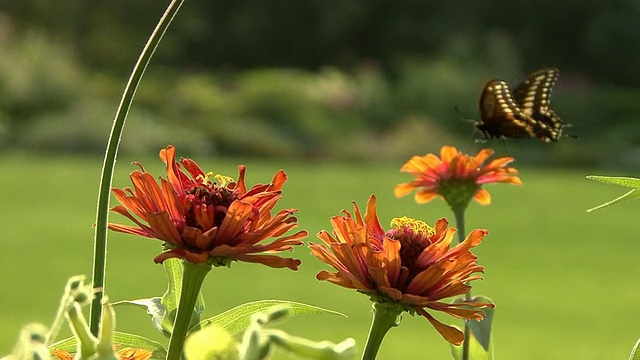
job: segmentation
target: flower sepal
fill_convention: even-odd
[[[393,308],[398,311],[399,314],[403,312],[408,312],[412,316],[414,316],[416,312],[416,308],[412,305],[408,305],[400,301],[395,300],[379,292],[367,292],[360,290],[356,290],[359,292],[369,296],[370,301],[374,304],[380,304],[388,308]]]

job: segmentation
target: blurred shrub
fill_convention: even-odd
[[[103,153],[106,148],[106,144],[115,110],[112,103],[90,98],[84,98],[66,111],[39,116],[23,127],[17,146],[38,152],[85,153]],[[182,149],[185,154],[202,154],[211,153],[213,148],[207,139],[188,129],[170,126],[165,122],[159,121],[157,115],[145,109],[133,108],[130,112],[126,126],[126,130],[121,139],[120,149],[122,153],[131,154],[155,154],[160,148],[164,147],[170,142]]]
[[[82,91],[83,75],[74,59],[72,51],[63,45],[49,38],[43,33],[33,30],[22,33],[18,33],[6,17],[0,16],[0,47],[2,54],[0,61],[0,113],[4,113],[8,119],[9,126],[19,126],[44,113],[54,110],[62,110],[69,106],[75,97]]]
[[[186,153],[217,153],[223,155],[267,156],[313,159],[326,157],[344,160],[405,160],[412,155],[436,151],[445,143],[473,151],[482,146],[503,147],[496,143],[474,144],[474,125],[464,120],[479,121],[478,106],[479,95],[486,81],[498,77],[513,84],[525,78],[531,69],[521,69],[513,39],[506,32],[492,31],[479,44],[462,37],[453,37],[439,55],[428,58],[400,56],[385,67],[374,61],[366,61],[348,72],[329,67],[318,70],[260,68],[241,72],[178,71],[171,68],[151,67],[138,91],[122,140],[122,151],[136,153],[154,153],[169,142],[177,145]],[[31,31],[19,33],[0,17],[0,44],[5,52],[0,61],[0,143],[3,148],[18,147],[39,151],[84,152],[102,153],[126,79],[106,73],[93,73],[90,77],[74,59],[73,51],[41,33]],[[543,144],[534,139],[506,141],[506,153],[529,163],[552,165],[631,165],[640,162],[640,139],[633,125],[640,112],[638,91],[613,87],[601,88],[579,73],[563,72],[553,95],[553,109],[571,126],[566,132],[577,135],[579,139],[562,139],[559,144]],[[468,56],[478,47],[485,49],[476,59]]]

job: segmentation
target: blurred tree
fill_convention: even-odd
[[[633,26],[640,17],[640,2],[633,0],[562,2],[553,0],[527,1],[488,0],[481,2],[469,0],[449,2],[403,0],[311,0],[302,2],[297,0],[281,0],[274,2],[251,0],[215,1],[187,1],[157,55],[156,63],[195,69],[230,68],[241,69],[262,66],[302,67],[312,69],[327,65],[350,69],[367,59],[373,59],[392,70],[396,60],[411,56],[432,58],[449,48],[451,39],[462,38],[475,45],[467,51],[469,61],[487,51],[484,39],[492,33],[501,32],[513,40],[516,49],[513,55],[522,59],[522,69],[530,70],[539,67],[552,65],[581,72],[600,81],[627,86],[640,86],[640,72],[635,71],[635,65],[640,58],[640,35]],[[0,12],[5,12],[25,28],[34,27],[45,29],[53,36],[65,38],[76,46],[82,60],[87,64],[111,71],[128,72],[130,65],[164,8],[165,3],[151,0],[118,0],[102,1],[59,0],[52,2],[36,0],[0,0]]]

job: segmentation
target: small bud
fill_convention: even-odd
[[[94,354],[98,340],[92,335],[84,317],[81,311],[80,305],[77,303],[73,303],[66,313],[67,319],[74,334],[77,342],[77,353],[79,358],[86,358]]]
[[[185,357],[189,360],[207,360],[211,359],[230,360],[239,359],[239,356],[236,342],[231,335],[222,328],[215,325],[211,325],[193,333],[186,339],[184,350]]]
[[[97,355],[94,360],[118,360],[119,358],[115,353],[114,349],[113,338],[115,331],[115,313],[106,296],[102,300],[103,305],[102,316],[100,324],[99,337],[99,342],[97,343],[96,350]]]
[[[45,326],[37,323],[31,323],[22,328],[18,342],[13,349],[12,354],[2,359],[5,360],[10,360],[37,359],[46,360],[50,359],[49,352],[45,344],[48,330]]]
[[[84,285],[85,276],[83,275],[72,276],[68,281],[67,286],[67,292],[71,293],[71,292],[75,291]]]

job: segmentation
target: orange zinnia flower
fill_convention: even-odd
[[[127,347],[121,349],[116,352],[117,356],[122,360],[146,360],[150,359],[153,353],[151,351],[144,349],[136,349]],[[60,360],[73,360],[74,357],[66,350],[57,350],[59,349],[53,351],[51,355],[56,357]]]
[[[160,157],[166,165],[166,179],[160,178],[160,184],[138,163],[141,170],[134,170],[130,176],[134,188],[112,189],[121,206],[115,206],[112,210],[132,220],[137,226],[109,224],[110,230],[157,239],[165,241],[165,251],[154,259],[158,264],[169,258],[180,258],[193,263],[209,263],[215,265],[227,265],[234,260],[259,263],[276,268],[286,267],[297,270],[301,260],[280,257],[270,254],[292,249],[292,245],[302,245],[301,239],[307,235],[307,231],[300,231],[292,235],[279,237],[298,226],[297,218],[292,216],[297,210],[285,209],[272,216],[271,211],[281,197],[281,189],[287,178],[284,171],[277,172],[270,184],[258,184],[247,190],[245,183],[245,166],[239,166],[238,181],[218,174],[213,178],[219,182],[212,181],[211,173],[207,174],[191,159],[176,160],[174,146],[170,146],[160,151]],[[270,243],[264,244],[258,243],[269,238],[279,238]]]
[[[452,304],[441,302],[442,299],[465,294],[471,289],[469,282],[482,277],[473,273],[483,272],[484,268],[477,264],[477,258],[469,250],[478,245],[486,234],[487,230],[473,230],[463,242],[450,249],[455,231],[444,218],[437,221],[434,229],[422,221],[405,217],[392,220],[392,229],[385,232],[380,224],[376,210],[376,198],[372,195],[368,201],[366,213],[362,216],[358,206],[354,203],[354,218],[348,211],[344,211],[345,215],[332,218],[333,235],[323,230],[317,235],[326,245],[311,244],[312,254],[338,271],[334,272],[322,271],[317,274],[318,280],[325,280],[370,295],[372,300],[382,303],[394,303],[404,311],[423,315],[447,341],[458,345],[464,340],[463,334],[456,328],[443,324],[430,315],[427,309],[441,311],[458,318],[481,320],[484,315],[481,308],[494,306],[491,304],[466,300]]]
[[[515,160],[511,157],[503,157],[492,160],[489,164],[483,165],[494,152],[491,148],[482,150],[475,156],[468,155],[458,151],[454,146],[442,146],[440,159],[434,154],[428,154],[424,156],[414,156],[402,167],[400,171],[412,174],[416,179],[410,182],[397,185],[394,192],[397,197],[404,196],[416,189],[415,199],[418,204],[426,203],[432,200],[438,195],[442,196],[451,206],[466,206],[472,198],[482,205],[488,205],[491,200],[490,194],[482,188],[483,184],[499,182],[521,185],[517,169],[505,166]]]

